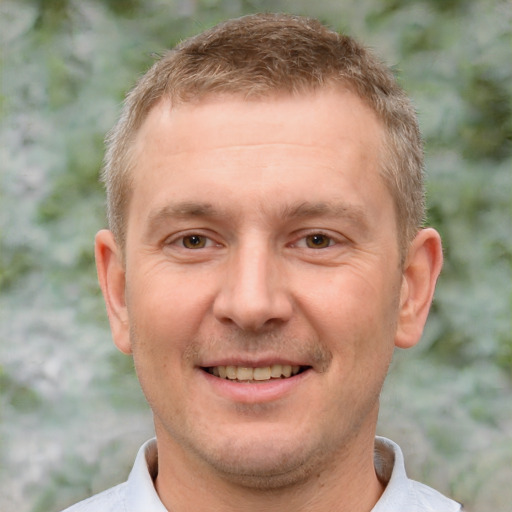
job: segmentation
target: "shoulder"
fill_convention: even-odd
[[[126,512],[126,502],[125,498],[126,494],[126,482],[125,482],[100,493],[73,505],[61,512]]]

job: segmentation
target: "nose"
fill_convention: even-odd
[[[271,249],[257,244],[248,244],[233,253],[227,264],[225,278],[217,295],[213,307],[213,313],[220,322],[233,324],[245,331],[259,332],[288,321],[292,314],[293,306],[284,276],[280,267],[277,255],[273,254]]]

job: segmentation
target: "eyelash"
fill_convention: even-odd
[[[165,240],[164,245],[169,246],[176,245],[181,249],[193,251],[195,250],[204,249],[214,246],[221,246],[221,244],[215,242],[211,237],[199,232],[191,232],[175,237],[171,237]],[[302,249],[311,249],[316,251],[329,248],[340,243],[339,238],[331,235],[322,231],[314,231],[302,235],[289,245],[289,247],[296,247]],[[308,245],[308,240],[314,237],[320,237],[320,239],[327,242],[327,245],[322,245],[320,242],[316,247]],[[193,246],[186,246],[186,240],[192,241],[193,238],[200,239],[190,245]]]
[[[300,247],[298,248],[317,250],[326,249],[340,243],[337,238],[328,233],[321,231],[313,231],[303,235],[295,242],[290,245],[293,247]],[[327,241],[327,245],[315,244],[317,246],[312,246],[308,245],[308,239],[312,239],[315,237],[319,237],[322,241]],[[301,244],[304,243],[304,245]]]
[[[210,247],[214,245],[220,246],[211,237],[206,235],[199,232],[189,232],[191,233],[182,234],[179,236],[174,236],[167,238],[164,242],[164,246],[171,246],[175,245],[185,250],[196,250]],[[204,245],[195,247],[187,247],[184,241],[193,239],[194,238],[200,239],[204,241]]]

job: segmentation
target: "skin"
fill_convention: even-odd
[[[370,511],[384,490],[373,468],[373,446],[378,410],[378,398],[395,346],[406,348],[419,341],[442,262],[440,236],[432,229],[419,230],[401,267],[398,246],[396,214],[391,196],[378,172],[383,130],[374,113],[350,92],[327,89],[313,94],[245,102],[235,97],[215,97],[173,108],[162,100],[149,114],[136,139],[132,195],[128,211],[126,248],[118,247],[111,232],[103,230],[95,237],[98,272],[116,345],[124,353],[133,354],[138,376],[154,414],[160,466],[155,486],[165,507],[176,512],[187,510],[313,510]],[[206,373],[202,368],[220,365],[266,366],[273,363],[302,365],[307,370],[292,378],[262,383],[227,381]]]

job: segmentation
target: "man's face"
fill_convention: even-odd
[[[132,351],[139,379],[154,413],[159,445],[173,451],[174,457],[207,471],[256,483],[273,476],[293,480],[350,455],[356,446],[373,438],[380,391],[394,347],[401,283],[395,214],[392,198],[378,172],[383,131],[372,111],[350,92],[326,91],[315,94],[247,102],[228,96],[172,108],[163,101],[152,110],[136,138],[133,189],[128,215],[125,268],[127,322],[115,341],[125,352]]]

